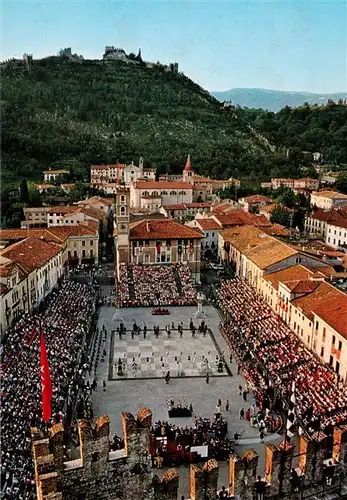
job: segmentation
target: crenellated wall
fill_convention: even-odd
[[[110,421],[108,416],[100,416],[93,425],[87,420],[79,420],[78,427],[80,443],[80,459],[63,462],[63,440],[64,430],[62,424],[56,424],[50,429],[48,437],[44,436],[40,430],[32,429],[34,460],[38,500],[177,500],[179,476],[175,469],[166,470],[161,479],[152,472],[149,449],[152,412],[147,408],[142,408],[135,417],[129,413],[121,413],[125,449],[109,452]],[[323,479],[324,461],[328,459],[342,462],[345,458],[347,450],[347,425],[334,429],[334,439],[329,439],[322,433],[316,433],[310,438],[300,435],[299,448],[299,468],[303,476],[305,484],[318,483]],[[283,441],[280,445],[265,445],[266,464],[265,469],[265,478],[268,484],[266,498],[280,498],[291,491],[290,476],[295,451],[292,445]],[[229,462],[229,492],[240,500],[253,500],[254,484],[257,478],[258,454],[250,448],[241,456],[231,456]],[[207,498],[216,498],[219,472],[218,463],[214,460],[208,460],[203,466],[192,464],[190,468],[190,500],[203,500]]]
[[[36,429],[32,429],[33,441],[33,455],[34,459],[38,500],[93,500],[97,499],[114,500],[124,499],[131,500],[176,500],[178,488],[178,473],[174,470],[167,471],[161,480],[152,473],[149,449],[150,430],[152,423],[152,415],[151,410],[144,408],[138,411],[136,418],[130,413],[121,413],[125,449],[109,452],[110,419],[106,416],[100,416],[93,426],[90,421],[82,420],[78,421],[78,428],[80,444],[80,459],[63,462],[63,428],[60,423],[50,428],[49,437],[45,438]]]

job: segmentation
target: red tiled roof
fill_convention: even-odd
[[[347,295],[340,291],[339,295],[331,299],[326,300],[313,308],[314,313],[333,328],[345,338],[347,339]]]
[[[26,272],[30,272],[37,268],[41,267],[43,265],[58,254],[61,250],[60,248],[35,237],[29,237],[24,240],[19,241],[0,251],[0,255],[12,260],[13,261],[20,264]]]
[[[62,214],[69,213],[73,213],[79,210],[79,207],[75,205],[66,206],[64,205],[62,206],[56,206],[46,207],[47,209],[47,213],[58,213]]]
[[[303,293],[311,293],[318,287],[319,283],[318,281],[310,280],[295,280],[291,281],[286,281],[282,283],[291,291],[291,292],[296,294]]]
[[[142,239],[146,240],[161,239],[193,239],[202,238],[202,234],[198,231],[189,227],[169,219],[163,220],[145,220],[135,223],[130,229],[130,239]]]
[[[182,203],[182,204],[164,205],[162,206],[167,210],[184,210],[186,209],[186,205]]]
[[[251,225],[257,227],[267,226],[271,226],[271,223],[267,220],[265,216],[261,215],[255,215],[245,211],[241,209],[236,209],[224,214],[217,213],[213,216],[219,222],[222,227],[242,225]]]
[[[134,187],[137,189],[163,189],[167,190],[174,189],[183,189],[181,190],[187,189],[191,190],[192,189],[192,185],[191,184],[187,182],[175,181],[169,182],[171,181],[145,181],[139,180],[134,183]]]
[[[204,230],[216,230],[221,229],[220,225],[212,218],[206,218],[204,219],[197,219],[196,221],[199,226]]]
[[[214,206],[212,209],[213,212],[222,212],[227,209],[233,208],[233,205],[231,203],[227,202],[220,205]]]
[[[320,197],[324,197],[332,199],[345,199],[347,202],[347,195],[344,194],[339,192],[333,191],[315,191],[317,192],[312,192],[312,195]]]
[[[266,227],[267,226],[262,226],[262,230],[267,234],[273,236],[288,236],[290,233],[290,231],[284,226],[275,223],[270,226]]]
[[[185,166],[184,170],[186,171],[190,171],[192,170],[190,158],[190,155],[188,155]]]
[[[261,195],[257,194],[255,195],[251,195],[243,199],[248,203],[254,203],[269,202],[269,203],[273,201],[271,198]]]
[[[9,277],[12,273],[14,266],[15,268],[15,263],[9,259],[4,257],[1,257],[0,255],[0,277]]]
[[[342,292],[339,291],[331,285],[325,282],[320,282],[319,286],[311,293],[302,297],[295,299],[291,302],[296,308],[300,308],[308,318],[312,321],[313,319],[313,312],[325,304],[328,300],[332,299],[332,301],[340,298]]]
[[[309,217],[318,220],[323,221],[329,223],[333,223],[342,220],[347,220],[347,214],[341,211],[341,213],[338,209],[334,210],[326,211],[320,208],[317,208],[317,209],[309,214]]]
[[[306,280],[313,275],[312,271],[306,267],[300,264],[299,264],[266,275],[262,278],[267,281],[270,281],[273,287],[278,291],[278,286],[279,282],[285,283],[294,280]]]
[[[329,224],[337,227],[344,228],[346,229],[347,227],[347,217],[346,219],[342,219],[341,217],[341,219],[334,222],[330,222]]]
[[[21,240],[25,239],[29,237],[34,237],[48,242],[62,244],[68,237],[67,228],[63,227],[53,226],[55,227],[36,229],[32,228],[26,229],[4,229],[0,230],[0,240],[8,241],[15,240]]]
[[[105,217],[105,213],[101,209],[94,207],[79,207],[79,212],[99,220],[99,221],[104,219]]]

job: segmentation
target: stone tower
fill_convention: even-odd
[[[187,158],[185,167],[183,173],[183,181],[186,182],[192,183],[194,175],[194,171],[192,168],[191,164],[190,155],[188,155]]]
[[[115,248],[116,270],[117,279],[119,279],[119,267],[121,263],[129,264],[129,257],[130,253],[129,242],[129,229],[130,215],[129,211],[130,205],[130,188],[123,186],[117,186],[116,190],[115,209]]]

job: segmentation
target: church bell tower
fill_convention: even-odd
[[[120,264],[123,263],[127,265],[129,264],[130,253],[129,232],[130,215],[129,211],[130,203],[130,188],[123,186],[117,186],[116,190],[115,209],[115,246],[116,274],[118,281],[119,279],[119,272]]]

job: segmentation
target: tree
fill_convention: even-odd
[[[290,189],[289,188],[285,188],[282,193],[278,198],[278,201],[283,205],[289,208],[293,208],[295,205],[297,200],[296,197],[295,193]]]
[[[347,174],[345,173],[343,174],[341,174],[336,182],[335,186],[337,191],[343,193],[343,194],[347,194]]]
[[[270,222],[280,224],[284,226],[289,227],[290,225],[290,221],[291,213],[284,209],[280,207],[275,209],[274,209],[270,217]]]
[[[21,183],[20,184],[20,201],[23,203],[27,204],[29,201],[29,193],[27,181],[26,179],[22,179]]]

